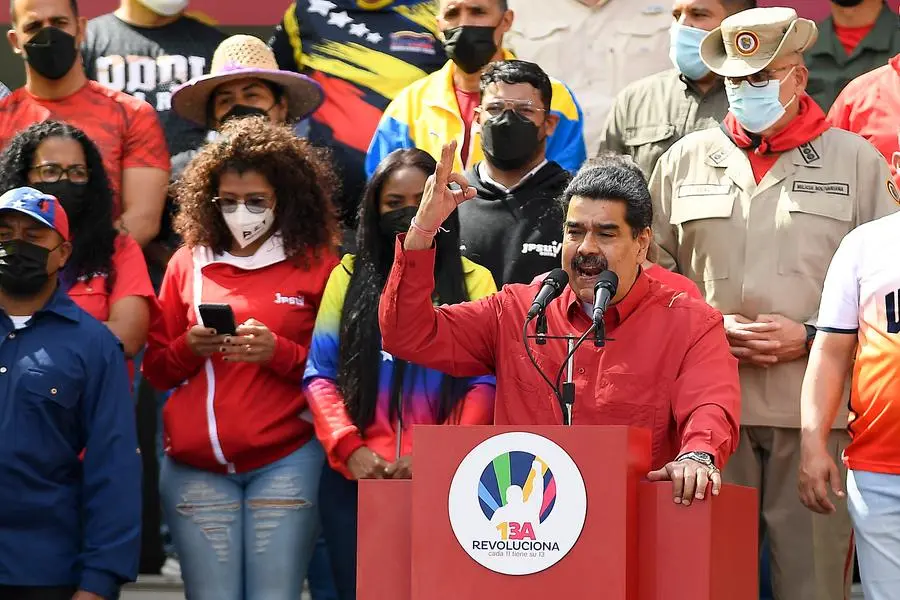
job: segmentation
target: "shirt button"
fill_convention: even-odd
[[[585,372],[584,368],[579,368],[578,371],[579,374],[584,374]]]
[[[4,366],[5,367],[0,367],[0,374],[5,374],[7,372],[7,368]]]
[[[58,392],[57,388],[51,388],[50,392],[52,396],[53,395],[56,395]]]
[[[8,335],[8,339],[15,339],[16,336],[17,335],[13,332]]]

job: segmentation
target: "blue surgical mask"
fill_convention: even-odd
[[[704,30],[687,26],[674,22],[670,29],[670,46],[669,57],[676,68],[687,78],[694,81],[699,80],[709,74],[709,70],[701,59],[699,49],[702,41],[708,33]]]
[[[746,131],[753,133],[760,133],[770,128],[786,114],[786,107],[782,105],[779,98],[781,81],[773,79],[764,87],[753,87],[746,81],[742,81],[739,85],[735,85],[726,78],[725,85],[730,111]],[[796,94],[788,104],[789,106],[796,98]],[[787,77],[793,72],[792,68]]]

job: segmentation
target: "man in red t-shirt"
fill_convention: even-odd
[[[27,84],[0,101],[0,148],[5,147],[10,139],[33,123],[51,119],[67,122],[83,130],[97,146],[102,156],[116,199],[114,214],[118,228],[129,234],[142,246],[152,240],[158,232],[168,183],[169,155],[164,136],[153,108],[144,101],[109,89],[87,79],[79,52],[87,22],[78,15],[76,0],[14,0],[12,4],[10,42],[14,52],[24,57]]]

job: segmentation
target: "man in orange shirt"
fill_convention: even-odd
[[[100,150],[116,199],[114,213],[119,229],[130,234],[143,247],[158,234],[168,184],[169,156],[165,140],[154,109],[144,101],[109,89],[87,79],[79,50],[85,33],[86,19],[79,17],[76,0],[13,0],[11,7],[12,29],[6,34],[14,52],[25,59],[26,85],[0,101],[0,148],[5,147],[13,136],[34,123],[52,119],[69,123],[84,131]]]
[[[801,394],[802,435],[799,491],[802,502],[814,512],[830,514],[836,510],[829,491],[838,498],[845,497],[833,451],[827,443],[829,431],[844,400],[845,379],[852,369],[850,433],[852,440],[842,455],[847,468],[847,502],[854,528],[864,593],[867,600],[894,600],[900,589],[900,311],[900,277],[894,260],[900,248],[897,232],[900,222],[900,212],[863,225],[846,235],[829,266],[817,319],[818,334],[812,347]],[[892,195],[900,199],[895,188]]]

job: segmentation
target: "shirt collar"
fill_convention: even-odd
[[[872,29],[860,42],[853,52],[851,56],[857,55],[859,50],[869,49],[877,51],[890,51],[893,35],[897,28],[900,17],[885,3]],[[829,16],[819,26],[819,39],[806,54],[810,56],[815,55],[829,55],[835,57],[840,64],[850,60],[839,40],[835,31],[833,17]]]
[[[616,328],[634,312],[642,302],[649,292],[649,278],[640,268],[638,275],[629,292],[619,301],[609,307],[605,314],[605,323],[610,330]],[[570,322],[576,313],[584,314],[580,300],[570,286],[568,285],[563,298],[567,311]]]
[[[860,42],[858,48],[866,49],[866,48],[878,51],[887,51],[891,50],[892,39],[898,27],[900,27],[900,18],[894,10],[885,3],[872,29]]]
[[[509,188],[491,178],[488,173],[486,168],[484,168],[484,161],[477,164],[478,175],[482,182],[486,183],[505,193],[511,193],[520,187],[530,178],[547,164],[549,160],[545,159],[522,177],[519,181]]]
[[[689,79],[679,72],[676,69],[677,77],[686,90],[691,93],[700,98],[703,98],[719,92],[724,92],[724,79],[720,77],[716,77],[714,84],[708,89],[706,93],[702,92],[695,82]]]
[[[62,289],[58,283],[57,286],[45,305],[35,313],[35,316],[46,313],[51,313],[73,322],[80,322],[81,311],[78,307]],[[0,308],[0,312],[8,319],[8,314]],[[9,320],[10,325],[12,320]]]
[[[226,264],[244,270],[258,270],[282,262],[287,258],[284,249],[283,237],[278,233],[274,233],[267,241],[262,244],[255,254],[248,257],[235,257],[227,253],[218,256],[209,247],[198,246],[193,249],[193,257],[202,268],[212,264]]]

